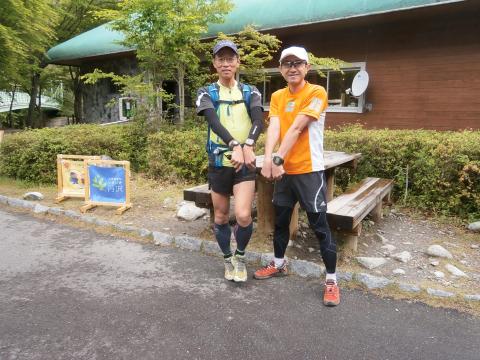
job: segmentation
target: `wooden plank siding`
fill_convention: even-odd
[[[425,10],[403,14],[377,16],[369,21],[364,19],[347,21],[332,28],[325,25],[314,25],[299,27],[290,31],[283,30],[278,35],[284,46],[295,45],[303,45],[318,56],[336,57],[349,62],[366,62],[366,68],[370,76],[370,84],[366,94],[366,102],[372,104],[372,111],[363,113],[338,113],[328,112],[327,117],[327,126],[331,127],[348,123],[359,122],[371,128],[456,130],[465,128],[480,129],[480,38],[478,30],[480,26],[480,7],[470,3],[469,7],[455,11],[450,8],[444,14],[439,10],[431,12]]]

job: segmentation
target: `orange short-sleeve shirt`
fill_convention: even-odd
[[[306,82],[306,84],[298,93],[292,94],[287,87],[273,93],[271,99],[269,117],[279,117],[280,121],[280,141],[282,141],[289,128],[293,123],[297,115],[302,114],[309,115],[317,120],[310,122],[302,132],[296,142],[287,154],[284,160],[284,169],[287,174],[301,174],[324,170],[323,145],[323,137],[325,117],[325,110],[328,104],[327,93],[323,87]]]

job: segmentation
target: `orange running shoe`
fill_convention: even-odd
[[[254,278],[257,279],[267,279],[273,277],[277,277],[284,276],[288,275],[287,265],[285,260],[284,264],[281,268],[277,268],[273,260],[269,264],[257,270],[254,274]]]
[[[337,306],[340,302],[340,293],[339,288],[336,283],[332,280],[327,280],[325,284],[324,295],[324,305],[329,306]]]

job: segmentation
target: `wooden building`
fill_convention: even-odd
[[[312,81],[324,85],[329,93],[328,126],[359,122],[370,128],[424,129],[451,130],[470,128],[480,130],[480,0],[367,0],[344,0],[338,3],[327,0],[298,0],[294,2],[287,0],[236,0],[234,8],[223,24],[211,26],[206,37],[214,36],[217,32],[234,33],[253,23],[262,31],[274,34],[282,41],[282,48],[292,45],[304,46],[317,56],[339,58],[349,63],[342,72],[326,70],[327,78],[320,78],[314,71],[310,76]],[[90,71],[95,67],[122,72],[134,72],[136,67],[134,49],[126,49],[114,41],[122,36],[102,26],[80,35],[51,49],[48,53],[51,63],[80,66],[83,71]],[[278,64],[277,59],[267,66],[265,81],[257,86],[264,92],[264,104],[267,111],[270,94],[285,84],[277,69]],[[354,98],[345,93],[356,73],[362,68],[369,73],[370,81],[368,89],[360,98]],[[102,106],[106,97],[115,98],[114,89],[106,86],[85,94],[85,104],[95,109]],[[107,119],[102,111],[97,111],[92,120],[105,122],[118,120],[114,113]],[[98,38],[96,43],[79,48],[90,37]]]

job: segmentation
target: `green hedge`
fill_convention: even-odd
[[[342,185],[369,176],[390,178],[395,180],[394,197],[406,204],[430,212],[473,219],[480,217],[480,131],[442,132],[419,130],[367,130],[359,126],[349,126],[336,131],[325,131],[325,149],[363,153],[353,180],[347,172],[341,172],[339,180]]]
[[[471,219],[480,217],[480,131],[441,132],[418,130],[366,130],[359,126],[351,126],[336,130],[328,130],[325,134],[325,149],[360,153],[363,155],[356,172],[353,176],[347,171],[338,171],[338,183],[343,189],[352,182],[368,176],[391,178],[395,180],[394,198],[410,206],[431,212]],[[54,129],[31,130],[7,136],[0,147],[0,173],[11,177],[34,182],[54,183],[56,178],[55,160],[58,153],[77,154],[108,155],[115,159],[131,160],[133,169],[145,171],[152,178],[170,180],[182,179],[198,183],[206,181],[207,159],[204,147],[206,136],[206,130],[192,128],[181,130],[171,127],[147,136],[145,125],[140,123],[127,126],[114,126],[80,125]],[[259,148],[264,148],[262,135]]]
[[[206,182],[207,166],[207,155],[205,150],[206,134],[206,130],[189,129],[184,131],[176,130],[158,132],[149,136],[148,141],[147,159],[148,167],[148,173],[151,177],[173,181],[180,179],[184,179],[189,181]]]
[[[129,159],[128,147],[128,128],[121,126],[103,127],[96,125],[75,125],[61,128],[49,128],[25,131],[5,137],[0,150],[0,170],[3,175],[27,181],[45,183],[56,183],[56,154],[97,155],[107,155],[115,159]]]

